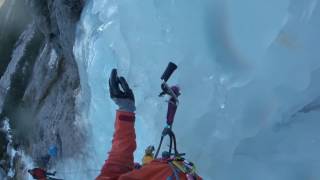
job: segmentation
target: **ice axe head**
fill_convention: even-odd
[[[167,83],[168,80],[176,69],[177,69],[177,65],[171,62],[170,61],[166,69],[161,77],[161,78],[163,81],[163,83],[161,85],[162,92],[159,95],[160,97],[166,95],[166,94],[170,96],[177,102],[178,102],[178,100],[177,98],[180,94],[180,90],[178,86],[174,86],[170,87],[169,86]]]
[[[161,81],[162,80],[165,82],[169,81],[168,80],[171,76],[173,72],[177,69],[177,65],[171,62],[170,61],[166,69],[161,77]]]

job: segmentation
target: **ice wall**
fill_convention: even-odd
[[[96,168],[100,168],[110,148],[113,129],[115,106],[109,97],[107,79],[112,68],[118,68],[121,74],[127,78],[136,96],[137,114],[136,124],[138,147],[136,154],[136,161],[140,161],[145,147],[150,144],[158,144],[165,117],[166,103],[157,97],[160,83],[159,78],[169,60],[177,63],[179,68],[170,83],[179,85],[182,89],[181,103],[177,115],[174,129],[178,138],[180,152],[187,152],[187,157],[196,163],[200,173],[205,179],[242,180],[270,179],[279,180],[306,179],[319,176],[315,170],[319,167],[319,159],[316,153],[320,146],[319,135],[315,127],[320,124],[315,120],[320,114],[316,112],[305,114],[298,112],[319,95],[320,86],[316,83],[319,72],[319,37],[320,8],[317,0],[301,1],[297,0],[271,1],[256,0],[236,1],[226,1],[144,0],[140,1],[124,0],[96,0],[88,1],[78,28],[77,42],[74,48],[81,74],[82,98],[88,102],[88,114],[84,115],[85,123],[91,130],[92,139],[89,150]],[[303,147],[307,147],[307,155]]]
[[[5,1],[6,0],[0,0],[0,9],[1,7]]]

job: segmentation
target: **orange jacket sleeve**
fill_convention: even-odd
[[[136,147],[134,123],[135,119],[135,114],[130,112],[117,111],[116,115],[115,126],[115,132],[113,136],[112,145],[111,151],[109,152],[109,156],[102,168],[100,175],[95,180],[118,180],[119,176],[133,170],[134,165],[134,161],[133,152],[135,151]]]

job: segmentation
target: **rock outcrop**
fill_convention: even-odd
[[[48,165],[42,161],[50,145],[56,145],[59,150],[58,158],[72,158],[80,154],[85,141],[85,132],[76,125],[76,116],[75,100],[78,93],[80,84],[78,70],[73,53],[73,46],[75,38],[76,23],[79,19],[84,2],[84,0],[11,0],[5,2],[0,10],[0,51],[1,55],[0,72],[0,116],[2,124],[7,117],[13,132],[13,141],[11,146],[18,150],[22,150],[31,157],[40,166]],[[8,159],[7,147],[8,141],[2,131],[0,134],[0,158],[7,161],[0,166],[7,172],[11,168]],[[16,170],[16,174],[19,174],[19,159],[15,163]]]

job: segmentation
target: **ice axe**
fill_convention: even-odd
[[[180,94],[180,89],[176,86],[174,86],[170,87],[167,83],[167,82],[173,73],[177,68],[177,65],[171,62],[170,61],[166,69],[161,77],[162,82],[161,86],[162,92],[158,95],[161,97],[165,95],[169,95],[170,97],[169,101],[168,102],[167,121],[167,125],[164,129],[162,133],[161,139],[155,155],[155,159],[158,156],[163,140],[165,136],[169,136],[170,139],[169,150],[168,152],[165,152],[162,154],[167,156],[162,158],[170,158],[171,155],[174,155],[175,157],[185,155],[179,153],[176,146],[177,145],[175,135],[172,130],[172,126],[173,124],[174,118],[177,108],[179,102],[178,97]],[[172,152],[172,145],[174,149],[174,153],[170,153]]]
[[[162,92],[158,95],[161,97],[165,95],[169,95],[170,97],[168,105],[167,118],[167,125],[171,128],[173,123],[175,114],[179,103],[178,97],[180,94],[180,90],[178,86],[172,86],[170,87],[167,83],[167,82],[173,73],[177,68],[177,65],[171,62],[170,61],[166,69],[161,77],[162,82],[161,86]]]

